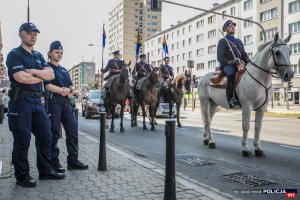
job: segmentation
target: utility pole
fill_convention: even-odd
[[[27,14],[27,22],[30,22],[30,5],[29,0],[28,1]]]

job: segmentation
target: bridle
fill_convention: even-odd
[[[279,47],[277,46],[288,45],[285,43],[279,43],[281,44],[272,45],[270,49],[270,51],[269,58],[271,54],[273,59],[276,69],[275,67],[275,72],[269,71],[264,69],[256,64],[251,60],[250,61],[251,64],[255,67],[261,70],[274,78],[280,79],[279,71],[280,66],[281,67],[288,66],[292,66],[289,64],[278,64],[276,60],[276,58],[274,54],[274,48]],[[264,106],[267,101],[268,96],[268,92],[271,87],[272,89],[272,84],[268,87],[267,87],[254,77],[246,68],[247,73],[249,74],[251,78],[255,80],[258,84],[265,88],[266,97],[264,103],[262,105],[255,109],[255,111],[259,109]]]

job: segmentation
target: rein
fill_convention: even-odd
[[[279,65],[276,61],[273,49],[279,46],[284,45],[288,45],[284,43],[280,43],[282,44],[278,44],[271,47],[272,57],[276,67],[276,72],[272,72],[264,69],[256,64],[250,60],[250,63],[255,67],[266,73],[274,78],[280,79],[279,72],[279,67],[289,66],[291,65],[285,65],[283,64]],[[250,76],[253,79],[259,84],[263,87],[265,88],[266,97],[265,100],[262,105],[255,109],[255,111],[256,111],[262,107],[264,106],[267,101],[269,89],[272,87],[272,83],[271,86],[267,87],[264,85],[258,80],[245,68],[247,72]]]

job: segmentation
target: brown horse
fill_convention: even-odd
[[[115,109],[118,103],[121,105],[121,110],[120,115],[121,119],[120,126],[120,132],[125,132],[125,130],[123,126],[123,122],[125,103],[127,98],[129,94],[129,88],[132,87],[131,82],[132,84],[131,77],[131,72],[129,67],[131,63],[131,61],[128,65],[124,63],[124,64],[121,70],[120,74],[111,77],[112,84],[111,89],[109,92],[109,94],[106,99],[105,97],[104,103],[106,112],[110,110],[112,115],[111,122],[110,132],[114,132],[114,125]]]
[[[169,103],[169,116],[171,119],[172,113],[173,104],[176,103],[177,117],[177,125],[178,127],[182,127],[181,123],[180,122],[180,107],[182,103],[183,94],[184,92],[189,93],[190,93],[191,79],[190,74],[185,73],[187,74],[180,74],[176,76],[175,80],[170,79],[170,78],[165,81],[162,86],[162,95],[164,99],[164,103],[165,102]]]
[[[144,78],[140,80],[140,90],[135,90],[135,93],[136,99],[130,103],[133,105],[131,106],[132,110],[131,115],[131,125],[132,127],[137,126],[137,118],[138,110],[140,106],[142,107],[143,117],[143,130],[147,130],[146,122],[145,121],[146,113],[145,106],[148,105],[149,107],[149,113],[152,120],[151,121],[151,131],[155,130],[155,127],[153,122],[153,118],[155,115],[156,110],[155,109],[158,102],[157,99],[159,91],[159,87],[161,74],[159,68],[155,67],[157,68],[154,68],[150,74],[149,74]]]

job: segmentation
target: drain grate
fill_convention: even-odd
[[[259,177],[247,174],[240,172],[238,173],[223,175],[225,178],[233,181],[241,183],[248,186],[255,187],[259,186],[273,184],[277,182],[268,179],[264,179]]]
[[[215,163],[207,161],[201,159],[199,156],[189,155],[186,155],[182,156],[177,156],[176,160],[193,166],[197,166],[210,165]]]

